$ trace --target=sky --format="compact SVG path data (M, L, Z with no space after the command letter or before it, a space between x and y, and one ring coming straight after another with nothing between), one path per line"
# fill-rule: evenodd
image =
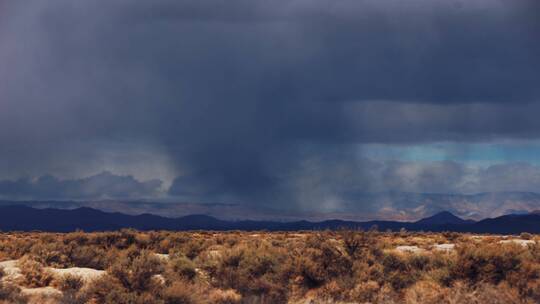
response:
M264 207L302 212L347 212L353 205L356 212L377 212L362 200L365 193L395 192L463 194L509 191L540 192L540 2L533 0L276 0L92 1L49 0L10 1L0 0L0 198L18 200L69 200L136 199L198 203L235 203L246 209Z

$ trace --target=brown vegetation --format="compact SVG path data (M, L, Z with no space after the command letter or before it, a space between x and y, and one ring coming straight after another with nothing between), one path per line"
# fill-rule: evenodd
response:
M17 303L15 304L21 303L25 303L26 299L20 294L20 288L16 286L3 284L3 280L5 275L4 269L0 268L0 304Z
M433 233L338 231L284 233L212 232L137 232L130 229L116 232L92 233L79 232L64 234L42 233L0 233L0 261L17 259L22 277L17 284L0 281L0 303L26 303L20 289L52 286L63 293L57 303L158 303L162 304L185 303L303 303L308 300L317 303L347 302L353 303L540 303L540 247L534 244L500 243L501 237L474 237L470 235L453 233ZM56 277L47 268L85 267L104 270L107 274L88 282L71 275ZM455 250L435 250L433 244L455 244ZM396 251L397 246L417 246L418 252ZM536 241L538 236L525 234L520 238ZM0 270L0 279L5 274Z

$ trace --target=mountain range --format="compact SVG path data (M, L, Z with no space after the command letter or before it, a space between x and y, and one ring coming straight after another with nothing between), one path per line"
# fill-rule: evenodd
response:
M368 221L362 222L338 220L329 220L317 222L305 221L293 221L289 222L245 220L235 221L222 220L206 215L192 215L175 218L169 218L151 214L129 215L117 212L112 213L86 207L71 209L55 209L51 208L39 209L22 205L0 206L0 231L34 231L67 232L78 230L87 231L107 231L125 228L132 228L140 230L174 230L178 231L195 230L237 230L252 231L257 230L280 231L311 230L336 229L345 228L368 230L375 227L380 231L405 229L411 231L431 231L436 232L447 231L504 234L515 234L523 232L540 233L540 214L536 212L524 214L513 214L476 221L462 219L447 211L441 212L429 217L413 222L385 221Z
M412 221L427 217L442 211L448 211L460 217L479 221L486 218L493 218L508 214L527 214L532 211L540 208L540 194L531 192L492 192L473 194L417 193L403 192L381 192L377 193L361 192L350 193L348 199L329 210L321 212L316 209L303 208L299 209L285 204L268 206L254 203L211 203L167 201L156 201L111 199L78 201L74 200L0 200L0 206L21 205L42 209L46 208L63 209L75 209L81 207L88 207L108 212L119 212L132 215L147 213L167 217L179 217L195 214L204 214L226 220L234 220L245 219L269 221L297 221L301 220L320 221L331 219L337 219L358 221L381 220Z

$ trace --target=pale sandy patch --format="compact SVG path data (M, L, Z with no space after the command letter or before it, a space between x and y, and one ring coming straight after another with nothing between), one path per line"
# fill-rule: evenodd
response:
M222 253L218 250L209 250L208 252L207 250L208 257L214 259L218 259L222 257Z
M164 285L166 282L166 281L163 275L159 274L155 274L157 275L153 275L152 278L154 280L160 285Z
M0 266L4 271L5 274L1 281L8 282L13 282L11 283L18 281L22 276L20 268L18 266L18 260L9 260L1 262L0 261Z
M62 269L54 268L47 267L46 270L50 271L54 276L60 277L68 275L71 275L82 278L81 279L86 282L89 282L96 279L100 277L106 273L106 271L89 268L85 268L75 267Z
M170 258L169 254L167 254L155 253L154 255L162 260L169 260Z
M432 249L438 251L444 251L448 252L449 251L453 251L455 248L455 244L448 243L446 244L436 244L432 246Z
M529 240L513 239L509 239L507 240L502 240L498 242L501 244L518 244L524 247L526 247L529 245L533 245L537 243L533 240Z
M408 246L404 245L402 246L398 246L394 249L397 251L405 253L412 253L416 254L425 252L425 250L416 246Z
M28 297L28 304L54 304L58 303L60 297L62 297L62 292L52 287L40 287L38 288L21 288L21 294Z

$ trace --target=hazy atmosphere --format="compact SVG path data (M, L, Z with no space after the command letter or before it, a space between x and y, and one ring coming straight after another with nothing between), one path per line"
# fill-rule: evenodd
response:
M183 203L188 212L249 218L264 213L311 218L416 219L445 209L472 218L540 209L540 154L540 2L535 0L418 0L172 1L67 1L0 1L0 200L133 201Z

